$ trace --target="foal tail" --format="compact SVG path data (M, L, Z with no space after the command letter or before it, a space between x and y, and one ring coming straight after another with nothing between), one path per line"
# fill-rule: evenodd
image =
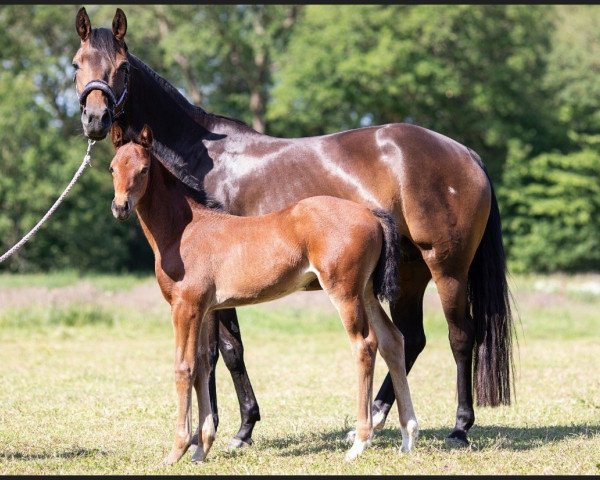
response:
M378 219L382 227L383 233L383 244L380 256L374 272L373 287L375 295L382 301L386 300L391 301L397 297L399 293L399 266L401 254L400 241L400 236L393 217L390 213L384 210L377 209L371 211Z
M511 405L511 386L514 390L512 347L513 324L510 303L510 294L506 278L507 272L505 254L502 239L501 223L497 200L487 170L483 167L492 188L491 210L484 233L469 270L467 287L469 308L476 330L476 346L474 352L474 374L473 379L478 405L486 406Z

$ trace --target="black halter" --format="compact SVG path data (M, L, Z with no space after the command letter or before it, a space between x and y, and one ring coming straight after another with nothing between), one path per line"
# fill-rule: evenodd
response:
M126 75L124 88L121 96L117 99L113 90L109 84L102 80L92 80L86 85L79 96L80 110L84 110L87 97L93 90L100 90L105 94L108 101L108 107L113 119L119 118L123 114L124 110L123 105L128 93L128 85L129 75Z

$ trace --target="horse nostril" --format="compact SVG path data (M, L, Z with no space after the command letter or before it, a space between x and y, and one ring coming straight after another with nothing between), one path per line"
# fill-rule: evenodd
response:
M110 122L110 112L107 110L105 110L101 118L101 122L104 124L106 124Z
M125 201L123 206L123 210L126 212L130 211L129 210L129 206L128 201Z

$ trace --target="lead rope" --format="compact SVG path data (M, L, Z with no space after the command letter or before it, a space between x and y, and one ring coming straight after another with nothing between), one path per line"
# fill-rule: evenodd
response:
M21 248L39 229L54 212L62 202L82 174L86 166L90 165L92 147L96 142L88 139L88 145L87 150L81 165L64 191L44 216L22 239L3 255L0 258L0 264Z

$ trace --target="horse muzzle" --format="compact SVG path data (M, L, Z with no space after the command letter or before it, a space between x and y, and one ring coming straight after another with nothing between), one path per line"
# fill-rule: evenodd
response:
M128 201L126 201L122 204L117 204L114 199L112 202L111 209L113 216L120 221L124 221L128 219L131 213L131 209Z
M79 96L79 100L81 112L81 121L84 133L89 138L93 140L101 140L105 138L109 131L114 119L123 114L123 104L127 95L127 80L121 96L118 99L109 84L101 80L94 80L89 82ZM87 98L93 91L101 91L107 104L103 105L87 105Z
M84 107L81 116L81 121L84 133L87 138L98 141L103 139L107 136L112 124L112 116L109 109L105 107L103 108Z

